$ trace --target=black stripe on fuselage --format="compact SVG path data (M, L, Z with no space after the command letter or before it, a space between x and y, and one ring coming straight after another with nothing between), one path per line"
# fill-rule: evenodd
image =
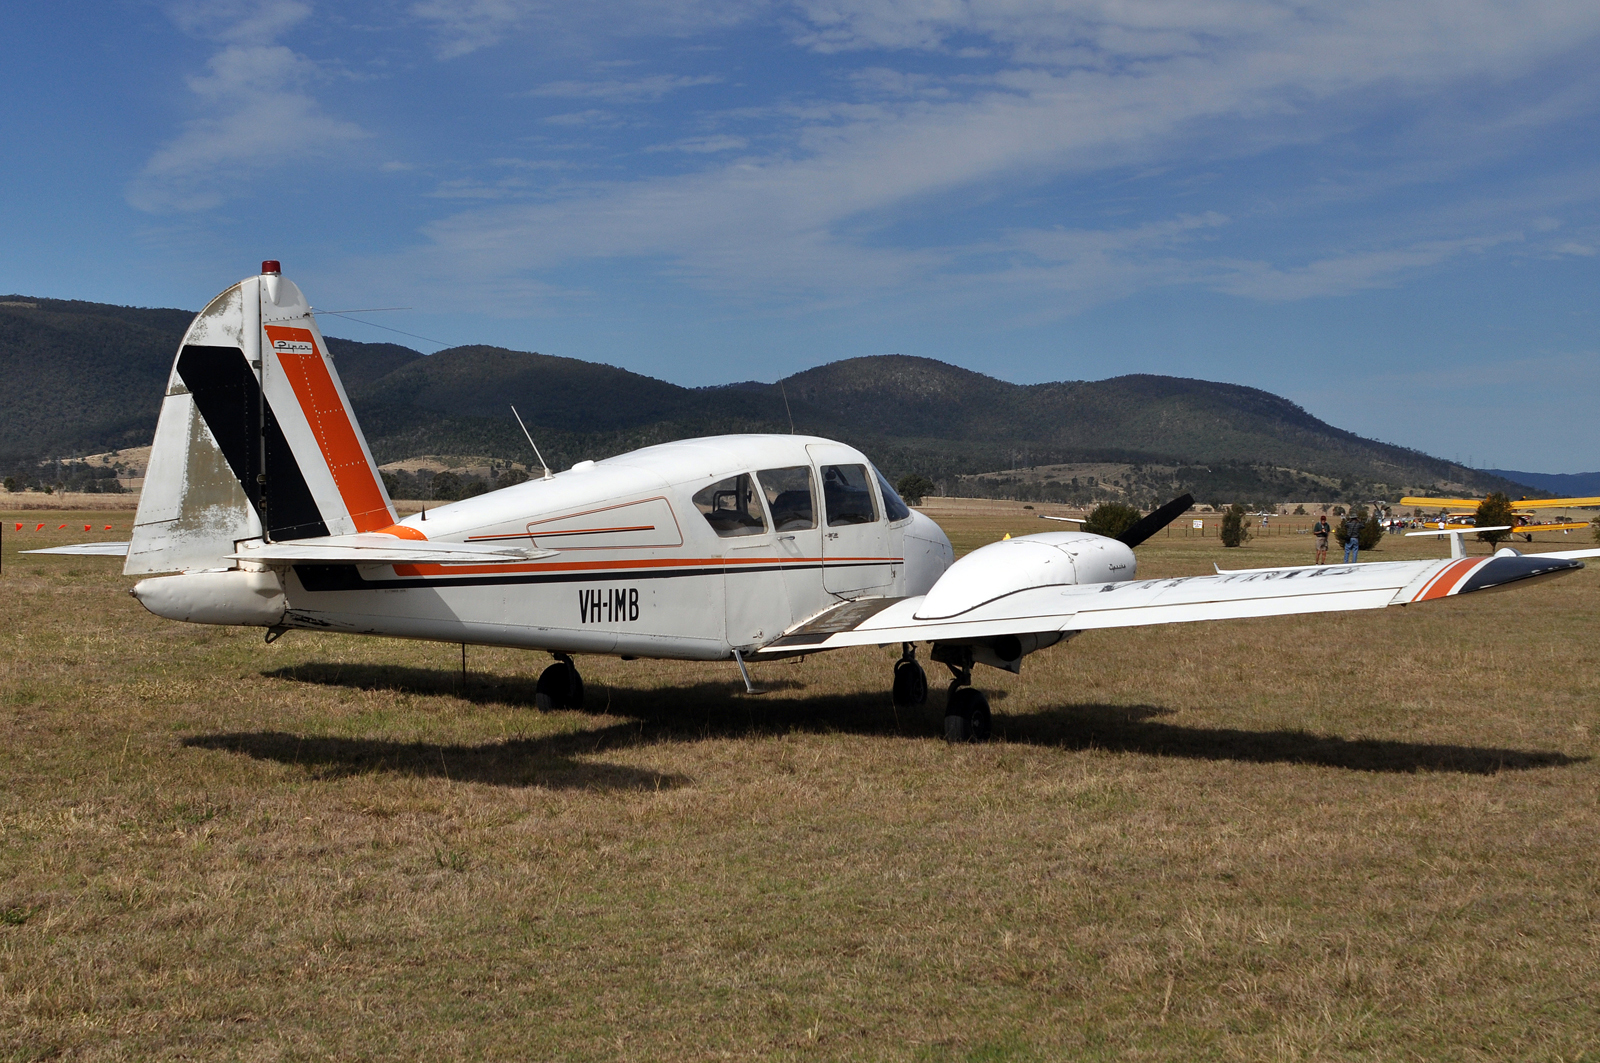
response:
M325 537L329 533L303 474L269 405L262 402L260 386L239 347L185 345L178 359L178 372L224 456L273 541ZM261 473L262 408L266 408L265 498L258 477Z
M332 591L415 589L444 589L459 587L499 586L678 578L683 577L765 572L809 571L824 568L820 564L722 567L714 566L687 568L530 573L489 574L466 576L439 576L370 580L363 577L355 564L299 564L292 566L303 587L310 592ZM868 563L844 564L827 564L828 569L871 567ZM898 564L902 562L882 562L877 564Z

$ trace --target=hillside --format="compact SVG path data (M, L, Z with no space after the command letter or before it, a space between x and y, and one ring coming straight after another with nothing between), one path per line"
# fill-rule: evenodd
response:
M611 366L486 346L460 346L428 356L402 346L329 337L329 347L380 463L423 454L457 454L523 461L529 449L508 408L515 403L554 467L688 435L751 431L798 431L830 436L862 447L892 476L920 472L951 493L1072 501L1121 496L1144 506L1186 489L1204 500L1351 500L1411 492L1538 489L1335 429L1284 398L1245 386L1150 375L1020 386L930 359L896 355L850 359L807 370L774 383L745 382L710 388L685 388ZM12 296L0 297L0 467L27 472L38 460L145 445L151 437L165 378L191 312Z
M1559 497L1589 497L1600 496L1600 472L1569 474L1548 474L1492 469L1483 472L1550 493Z

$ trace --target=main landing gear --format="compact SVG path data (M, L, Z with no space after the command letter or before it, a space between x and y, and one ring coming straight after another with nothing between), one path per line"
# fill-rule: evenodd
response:
M542 711L562 709L582 709L584 702L584 687L582 679L568 654L555 653L556 662L545 669L537 681L535 693L536 707Z
M989 739L992 729L991 711L985 694L971 686L971 648L935 645L934 658L947 666L952 674L945 714L945 739L952 743L984 742ZM895 666L892 692L894 705L900 708L921 706L927 700L928 682L923 668L916 659L914 644L904 643L902 656Z
M915 707L923 705L927 700L928 686L925 672L915 657L915 644L903 643L902 658L895 664L892 691L893 704L897 707Z
M985 742L991 737L992 725L991 711L986 695L970 685L970 671L964 670L956 674L950 685L945 716L945 739L950 743Z
M971 672L973 664L971 647L934 644L933 657L948 667L953 677L948 690L945 718L945 740L950 743L972 743L985 742L990 738L992 730L992 717L988 700L982 692L971 686Z

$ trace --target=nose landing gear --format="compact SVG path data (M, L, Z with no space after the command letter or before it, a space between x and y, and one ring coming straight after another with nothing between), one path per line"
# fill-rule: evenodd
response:
M584 702L584 687L582 679L568 655L564 653L555 653L556 663L549 666L542 672L537 682L535 692L536 707L542 711L562 709L582 709Z

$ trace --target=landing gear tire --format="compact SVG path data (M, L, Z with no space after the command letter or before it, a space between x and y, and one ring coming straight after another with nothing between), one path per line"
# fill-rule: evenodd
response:
M945 721L945 740L951 743L975 743L988 741L992 731L992 715L987 699L982 692L970 687L953 685L948 697Z
M917 660L903 659L895 664L892 692L893 703L897 707L915 707L923 705L927 701L928 686L925 672Z
M584 685L580 675L570 659L563 655L541 673L536 685L535 695L536 707L543 712L561 709L582 709L584 702Z

